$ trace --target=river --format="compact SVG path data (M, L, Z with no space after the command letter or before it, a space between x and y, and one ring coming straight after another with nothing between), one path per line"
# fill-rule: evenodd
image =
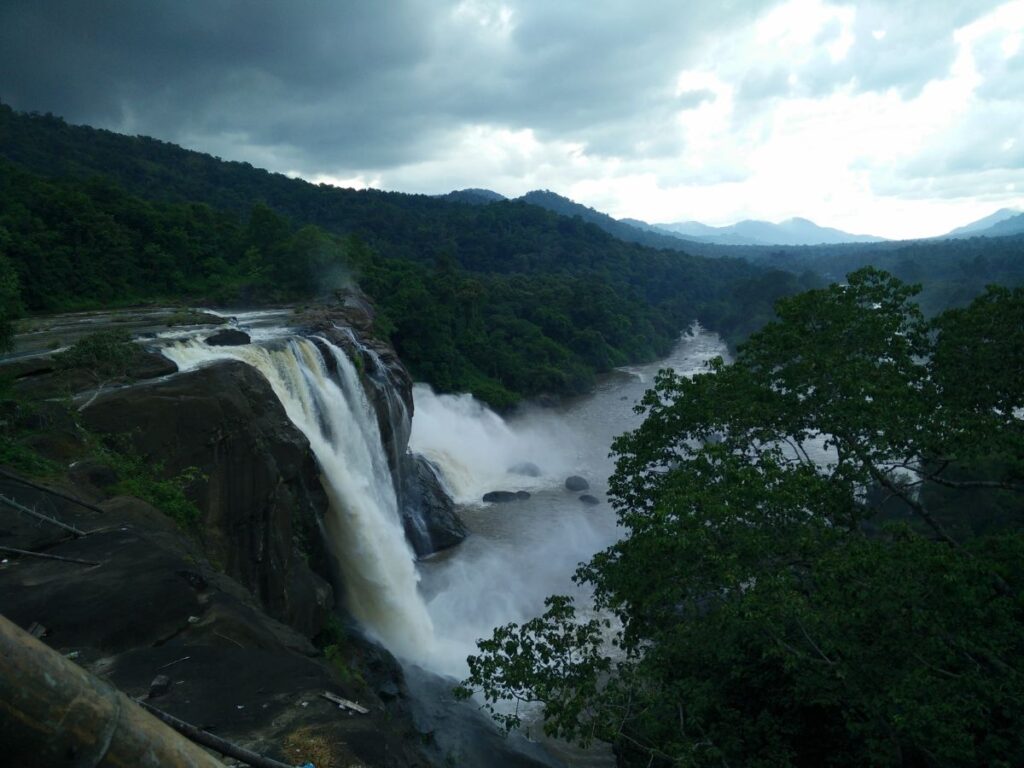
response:
M458 548L419 562L422 588L438 639L433 670L460 678L467 673L465 657L476 650L476 639L489 636L496 625L526 620L543 612L543 599L550 594L573 594L586 612L590 594L571 582L576 566L620 538L614 513L606 500L607 480L615 465L608 452L614 437L637 426L642 418L632 410L662 368L670 367L687 376L699 372L712 357L729 354L718 336L695 325L680 341L669 356L654 363L621 369L603 378L593 393L557 409L528 409L504 421L465 395L437 395L424 385L417 385L410 447L436 462L459 505L459 512L472 533ZM548 748L569 765L593 766L614 764L608 752L600 750L580 751L563 744L547 743ZM586 492L601 500L596 506L582 504L579 493L564 489L567 475L581 475L591 484ZM482 503L481 496L491 490L526 490L530 498L506 503ZM508 473L508 468L522 462L534 462L542 472L538 478Z

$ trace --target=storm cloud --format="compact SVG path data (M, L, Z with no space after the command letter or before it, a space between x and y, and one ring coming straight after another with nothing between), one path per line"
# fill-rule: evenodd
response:
M808 215L858 231L892 227L867 204L890 202L901 217L929 201L921 179L933 169L942 206L957 204L956 181L974 169L999 177L998 194L965 180L958 210L966 217L986 213L979 200L1018 201L1022 118L1024 5L1020 2L870 2L834 5L823 1L690 3L496 1L280 2L129 0L8 2L0 6L0 99L18 109L56 113L71 121L151 136L319 181L428 192L483 185L511 195L544 186L617 214L657 220L700 218L719 224L744 216ZM807 168L795 175L812 189L783 196L766 192L787 163L798 166L819 156L842 156L842 167ZM944 99L957 121L937 114L929 125L915 123L911 115ZM861 109L885 114L847 131ZM798 152L812 134L823 149Z

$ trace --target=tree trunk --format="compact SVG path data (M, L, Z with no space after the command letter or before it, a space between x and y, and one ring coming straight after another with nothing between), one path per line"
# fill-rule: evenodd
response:
M99 768L223 768L223 763L155 718L110 684L94 676L0 616L0 763L25 768Z

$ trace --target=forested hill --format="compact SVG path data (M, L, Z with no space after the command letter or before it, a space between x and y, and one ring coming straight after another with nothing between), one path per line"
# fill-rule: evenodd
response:
M319 186L183 149L163 142L70 125L52 116L23 115L0 106L0 265L17 274L23 306L30 311L53 311L141 301L203 301L231 304L304 299L338 286L344 276L353 276L381 308L380 324L415 375L444 390L470 390L496 405L507 405L524 395L577 393L589 387L595 372L664 354L693 318L736 341L771 317L773 300L807 286L809 280L735 259L710 259L623 242L578 219L569 219L519 201L473 206L424 196Z
M485 206L467 206L443 198L373 190L355 190L313 184L256 168L247 163L230 162L147 137L131 137L90 127L69 125L57 116L21 114L0 103L0 157L29 172L54 179L90 179L98 176L114 182L127 192L147 200L174 203L205 203L213 208L247 216L255 203L263 203L296 223L313 224L335 234L355 235L382 256L434 263L441 256L452 256L466 270L503 273L601 271L619 273L642 267L652 278L636 277L633 283L664 284L665 272L687 265L686 272L706 271L708 279L749 277L761 272L739 263L712 265L689 254L658 255L652 250L632 247L586 223L516 201L500 202Z

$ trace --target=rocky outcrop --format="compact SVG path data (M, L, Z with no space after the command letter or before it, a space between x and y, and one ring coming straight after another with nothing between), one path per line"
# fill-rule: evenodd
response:
M37 550L66 560L6 556L0 563L0 613L66 657L135 698L157 693L156 705L171 714L292 766L315 759L335 765L424 766L419 735L412 732L405 711L408 694L400 668L388 653L352 633L331 638L346 645L330 661L319 652L308 637L269 617L248 590L207 560L201 543L185 535L168 517L140 499L127 496L111 497L90 508L0 476L0 492L27 506L43 510L66 523L95 533L73 539L55 526L42 527L12 509L0 505L0 540L5 546ZM340 717L337 708L319 695L326 690L363 704L370 713L356 717ZM0 742L6 727L24 728L23 724L0 717ZM80 495L81 488L61 486L59 493ZM107 728L106 720L96 719L95 728Z
M253 592L271 615L310 636L316 633L333 602L331 587L310 569L326 561L320 531L320 515L327 503L320 483L318 469L304 436L291 424L270 387L257 371L239 362L225 362L145 385L138 385L102 395L81 413L82 421L93 433L126 435L134 450L167 476L175 476L189 468L197 468L200 474L187 492L204 514L202 526L205 548L213 560L222 564L225 572Z
M374 310L366 296L353 288L338 292L336 304L307 311L299 317L297 323L306 335L324 338L345 351L359 370L364 389L377 415L382 441L393 472L398 473L400 462L407 449L413 411L412 378L391 346L377 338L373 332ZM324 357L330 363L331 355Z
M236 346L249 344L251 340L249 334L243 331L237 329L229 328L217 332L205 338L205 343L212 346Z
M566 478L565 483L565 487L567 490L575 492L589 490L589 482L581 476L574 475Z
M499 490L485 493L482 498L482 501L492 503L506 503L528 499L531 495L525 491L509 491Z
M454 503L444 488L435 467L425 458L416 454L406 454L401 464L402 506L403 522L407 537L418 556L425 556L457 545L467 536L467 529L456 513Z

